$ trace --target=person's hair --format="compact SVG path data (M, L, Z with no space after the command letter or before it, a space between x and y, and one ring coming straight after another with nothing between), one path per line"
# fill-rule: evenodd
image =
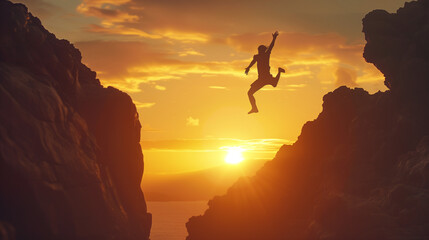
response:
M264 45L260 45L258 48L258 52L261 53L265 52L267 49L268 48Z

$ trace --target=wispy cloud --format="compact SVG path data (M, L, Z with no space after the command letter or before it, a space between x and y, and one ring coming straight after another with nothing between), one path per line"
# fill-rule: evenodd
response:
M339 67L335 73L336 78L335 85L337 86L341 86L356 87L357 85L357 73L355 70L342 67Z
M167 38L184 42L192 43L195 42L206 42L210 39L209 35L196 32L191 32L175 31L170 30L166 31L158 31L160 35L166 38Z
M144 103L134 100L133 101L137 108L149 108L155 105L155 103Z
M217 89L224 90L228 90L228 88L221 86L209 86L210 89Z
M165 91L166 89L166 87L158 85L155 85L155 89L162 91Z
M159 39L163 37L155 34L151 34L135 28L125 27L123 25L113 24L109 24L111 23L107 24L103 24L103 26L102 26L95 24L91 24L87 27L85 28L87 32L100 33L112 35L124 35L135 36L152 39Z
M187 49L187 50L179 52L179 56L183 57L186 56L205 56L205 54L198 52L192 49Z
M121 24L125 27L132 27L149 33L164 32L166 37L171 32L212 34L257 31L266 31L267 26L276 26L280 29L299 29L303 32L337 32L350 35L354 38L360 37L359 31L352 31L361 28L360 20L364 14L373 9L389 7L395 9L403 4L403 0L377 1L361 0L359 4L354 4L354 0L343 0L340 4L334 1L283 1L273 0L269 1L239 0L233 1L221 0L215 1L173 0L153 1L131 0L84 0L77 8L77 12L90 16L96 17L102 22ZM174 39L178 34L173 34ZM323 21L320 20L323 15Z
M155 83L158 81L167 81L185 78L190 75L197 75L204 76L208 75L217 76L233 76L243 78L242 66L246 64L244 60L220 61L188 61L181 59L175 59L176 54L173 52L153 49L150 45L142 42L104 41L75 42L77 47L81 49L83 54L83 60L89 67L98 72L99 77L104 84L113 86L129 92L141 92L140 84L155 84L156 90L165 90L165 87Z
M294 142L283 139L245 139L219 138L213 139L175 139L171 140L149 141L141 141L142 148L145 150L166 151L218 151L223 149L226 147L240 147L246 151L267 152L276 152L284 144L291 144Z
M199 126L199 120L198 118L188 117L186 120L186 125L189 126Z

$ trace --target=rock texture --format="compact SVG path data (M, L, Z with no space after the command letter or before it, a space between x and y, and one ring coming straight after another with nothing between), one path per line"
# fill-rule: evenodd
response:
M370 13L363 20L363 28L367 42L363 56L385 74L389 91L371 95L362 89L341 87L324 96L323 110L315 121L306 122L296 143L281 148L274 159L266 164L253 178L239 180L228 191L226 195L216 197L209 201L209 209L201 216L192 217L187 224L188 240L209 240L213 239L233 240L266 239L321 239L332 240L355 239L429 239L429 64L429 1L422 0L406 4L393 15L379 9Z
M147 211L144 197L140 187L140 183L143 171L143 157L140 146L140 125L136 109L129 95L111 87L104 88L96 78L96 74L81 63L81 53L66 40L59 40L45 29L38 18L32 16L24 5L0 0L0 201L0 239L148 239L151 225L151 215Z

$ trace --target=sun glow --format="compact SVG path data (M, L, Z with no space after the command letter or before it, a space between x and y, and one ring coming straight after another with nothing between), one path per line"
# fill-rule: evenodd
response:
M227 151L227 154L225 158L225 162L229 164L237 164L243 161L244 159L242 152L245 150L240 147L229 147Z

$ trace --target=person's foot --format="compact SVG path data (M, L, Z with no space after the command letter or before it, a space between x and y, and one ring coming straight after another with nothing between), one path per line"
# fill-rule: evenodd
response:
M257 113L258 113L258 109L251 109L248 113L248 114Z
M274 87L276 87L278 85L279 79L280 78L275 78L271 85Z
M285 73L285 69L284 69L280 67L279 66L278 71L281 73Z

